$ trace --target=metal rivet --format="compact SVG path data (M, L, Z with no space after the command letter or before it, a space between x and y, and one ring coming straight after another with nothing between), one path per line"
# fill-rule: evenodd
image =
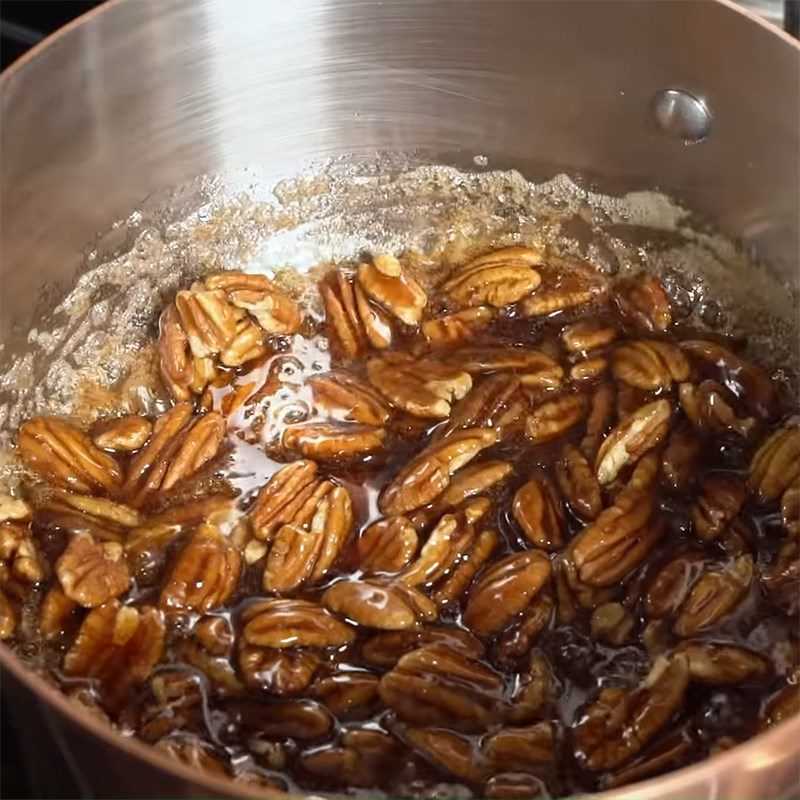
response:
M657 129L667 137L689 143L699 142L709 136L711 128L711 114L703 101L683 90L667 89L657 92L653 99L650 112L651 121Z

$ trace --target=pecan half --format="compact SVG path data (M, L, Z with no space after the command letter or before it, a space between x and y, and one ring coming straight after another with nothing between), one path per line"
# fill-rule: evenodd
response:
M399 659L395 667L381 678L378 691L383 703L395 711L400 718L417 725L426 726L444 725L461 730L482 730L501 712L503 684L498 676L462 652L437 643L408 653Z
M344 357L353 358L361 354L369 347L384 349L390 345L393 333L388 317L382 310L371 304L359 286L354 284L352 279L339 270L332 270L320 284L320 291L326 311L326 319L333 335L334 346Z
M468 739L452 731L439 728L408 728L403 731L403 738L409 742L415 750L422 754L425 759L454 776L470 782L479 782L485 778L486 768L480 753Z
M389 313L408 325L416 325L420 322L423 310L427 302L427 295L417 281L402 272L400 262L392 256L384 254L375 257L373 263L362 263L358 266L357 275L358 284L366 296L378 304Z
M459 602L477 573L488 561L498 547L500 542L498 535L494 531L486 530L480 533L471 546L461 557L460 562L452 570L449 576L442 578L434 588L433 599L439 605L450 603Z
M481 575L471 590L464 614L464 624L480 636L488 636L506 627L547 585L551 571L550 562L546 554L539 551L527 551L508 556L495 563Z
M645 609L648 616L652 619L659 619L673 616L684 602L692 586L702 570L702 560L697 553L689 551L674 556L656 571L645 595Z
M402 656L425 645L440 644L462 652L470 658L479 658L483 652L483 643L470 633L464 630L426 625L425 627L379 632L370 637L362 646L362 657L367 663L383 668L392 668Z
M193 418L191 404L181 402L156 420L150 440L131 461L122 492L135 507L141 505L152 492L168 490L192 475L217 454L225 433L225 423L220 414L213 412Z
M514 372L520 383L524 386L536 389L555 389L560 386L564 371L550 356L539 350L521 347L474 347L463 349L448 358L448 363L455 363L462 369L472 375L476 375L491 372Z
M29 524L21 521L9 521L0 523L0 580L3 584L7 584L10 578L16 578L25 585L38 583L45 578L45 563L33 538Z
M788 533L796 538L800 538L800 482L796 482L784 491L781 501L781 517L784 525Z
M592 391L589 401L589 409L586 419L585 434L579 446L581 451L590 462L594 462L602 442L613 421L615 393L613 385L609 383L601 383Z
M506 772L520 772L535 771L542 766L553 761L554 755L554 738L552 722L539 722L530 726L505 728L488 738L483 745L483 750L491 765L493 771Z
M248 645L242 645L239 650L238 658L239 668L245 686L252 691L265 691L280 697L294 696L305 692L311 684L322 660L315 652L306 650L278 650Z
M604 776L601 785L604 790L615 788L661 774L675 764L679 763L693 748L693 742L685 732L681 732L668 736L653 747L649 748L648 755L639 759L627 767Z
M95 445L101 449L119 452L132 452L138 449L146 443L152 431L152 423L145 417L131 415L102 421L94 425L92 429L92 439Z
M698 435L685 425L674 430L670 435L662 457L662 473L671 487L676 490L684 488L693 480L703 445L697 436Z
M615 286L614 298L619 309L626 318L639 327L648 331L666 331L672 323L672 313L670 300L660 280L656 276L643 274L632 279L619 281Z
M563 495L573 512L582 518L590 520L596 518L602 510L603 504L599 483L588 461L578 448L571 445L565 445L560 459L556 463L555 467L556 479Z
M747 499L748 493L747 486L743 480L734 475L712 474L702 480L698 497L690 510L695 534L703 541L712 541L718 538L736 517Z
M635 619L622 603L616 602L608 602L600 605L593 611L590 623L591 634L593 639L617 646L625 644L629 639L635 625Z
M549 481L541 475L537 475L526 483L516 492L512 504L512 514L528 539L536 546L549 551L560 550L564 544L565 519L559 498Z
M625 466L632 464L662 441L668 432L672 411L670 403L666 400L658 400L644 406L621 422L602 443L596 457L595 468L599 482L603 485L611 483Z
M106 702L113 708L125 701L130 690L146 680L164 654L165 628L161 612L147 605L136 608L121 605L116 598L90 611L84 620L74 644L64 658L63 669L66 675L95 678L100 682Z
M615 340L617 335L614 329L594 322L580 321L565 327L561 333L562 342L568 351L575 354L585 354L608 345Z
M760 680L770 675L772 670L768 659L746 648L724 644L716 644L699 640L683 642L674 650L688 660L689 676L692 683L715 686L740 686Z
M594 523L584 529L573 539L570 548L579 579L590 586L611 586L623 578L642 562L663 535L664 519L653 513L654 499L648 492L631 492L620 497L617 503L601 513Z
M353 555L354 567L368 573L382 572L391 573L398 572L407 565L416 552L418 545L418 537L415 529L408 518L403 516L394 516L382 519L372 524L363 531L355 543Z
M422 622L434 621L438 615L436 604L416 589L399 582L385 583L373 580L362 581L346 581L338 583L326 590L322 598L323 604L332 611L346 617L361 626L389 630L399 630L412 627Z
M730 431L747 438L753 438L758 429L755 418L738 416L733 407L733 401L728 391L715 381L705 380L696 387L689 383L681 383L679 389L679 398L683 411L694 427L703 432L713 432L725 434Z
M73 426L54 418L41 417L27 421L20 427L17 439L17 448L21 458L27 466L46 480L76 491L93 494L101 491L111 493L118 491L122 482L122 471L113 457L96 447L87 434Z
M453 271L442 283L440 287L445 294L461 306L477 306L486 305L502 308L517 302L537 288L542 280L534 267L542 262L542 249L519 246L512 246L499 249L475 258Z
M486 429L469 429L456 432L424 449L404 467L398 475L385 486L379 499L379 508L385 515L400 515L431 502L450 485L452 476L482 451L496 443L496 432Z
M241 636L243 642L253 646L276 649L307 647L317 648L340 647L353 641L355 634L351 627L338 619L321 606L308 601L288 599L273 599L258 602L248 607L242 616L243 628Z
M634 340L619 346L614 352L612 363L612 372L616 378L636 388L648 391L670 388L673 382L686 381L690 375L690 366L680 348L668 342L644 340Z
M493 309L483 306L479 306L451 313L423 322L421 327L422 333L429 345L436 348L441 348L462 345L470 341L481 331L485 329L494 317Z
M301 460L289 464L278 470L260 490L251 513L251 522L255 536L263 541L271 541L274 534L282 525L289 523L300 526L305 525L313 516L316 510L319 488L322 481L317 476L317 465L311 460Z
M475 530L463 514L446 514L439 520L421 549L416 559L400 574L399 579L408 586L415 586L434 583L450 571L454 565L471 547L475 539Z
M482 789L481 796L493 800L515 800L519 798L545 798L548 793L545 782L537 776L527 773L499 773L490 777Z
M208 615L201 618L194 627L194 634L205 651L212 655L220 656L229 654L234 641L234 634L229 620L225 617Z
M579 754L590 771L596 772L612 769L629 761L641 751L669 721L682 706L689 680L688 662L684 656L676 655L671 660L658 659L640 686L632 690L616 689L603 689L596 702L589 706L573 729L574 739Z
M584 359L577 362L572 365L569 370L569 379L575 383L588 383L603 376L606 372L608 368L608 360L603 356L596 356L596 357Z
M525 316L543 316L567 309L584 305L600 298L608 291L608 280L594 269L583 264L554 259L551 263L542 266L539 271L542 279L541 284L535 292L520 303L520 309Z
M759 722L759 730L763 730L773 726L800 713L800 679L796 672L793 679L785 685L777 695L771 699L762 712Z
M140 512L126 505L114 502L105 498L77 494L61 490L56 490L37 513L37 521L45 526L59 528L74 534L87 533L97 539L124 542L131 530L143 524L144 520Z
M510 665L530 652L533 643L549 624L555 604L550 591L544 590L536 595L532 602L522 612L518 621L499 636L496 647L496 657L498 662L504 665ZM530 697L526 697L526 711L536 710L530 708Z
M226 711L230 715L232 723L237 724L247 732L255 732L269 739L281 739L318 740L328 735L335 724L331 713L317 702L296 699L276 701L269 703L269 714L264 714L264 705L255 705L249 698L236 698L226 704Z
M747 554L735 559L731 567L725 571L712 571L704 573L694 585L679 611L672 630L681 637L693 636L712 627L734 610L747 593L753 576L754 568L752 557Z
M312 391L315 404L329 413L340 413L343 420L368 425L382 426L389 420L391 412L378 393L372 387L342 370L321 375L312 376L307 382Z
M296 451L304 457L326 462L345 461L374 453L382 449L386 435L385 429L377 426L352 423L338 423L313 422L290 426L285 429L282 438L282 446L290 451Z
M453 406L449 419L436 430L434 439L440 439L457 430L469 428L492 427L497 433L498 439L503 440L520 432L523 427L525 414L528 409L528 402L521 390L518 378L510 375L500 373L486 378L472 388L466 396Z
M528 437L536 444L553 440L563 435L585 417L587 406L587 398L581 394L570 394L542 403L534 408L527 416L525 430Z
M393 405L416 417L442 419L450 415L452 402L464 396L472 386L472 378L459 366L425 360L416 360L404 353L390 353L383 357L370 359L367 363L367 376L371 384Z
M800 607L800 550L797 541L788 541L781 547L774 562L761 573L761 583L771 600L789 616L796 616Z
M179 554L165 583L160 596L159 605L163 610L193 610L203 612L211 611L224 605L236 588L241 570L241 557L239 551L229 543L216 526L209 524L204 524L199 527Z
M193 736L187 740L179 739L164 738L154 744L155 748L170 759L181 763L195 770L199 770L221 776L228 776L228 771L223 760L211 750L210 746Z
M324 705L339 719L349 719L362 717L373 707L376 700L379 680L378 676L365 672L353 672L336 673L315 682L312 689L312 696Z
M38 618L38 630L47 639L54 639L64 634L71 621L75 611L79 608L79 604L67 596L59 585L53 585L43 599Z
M766 503L776 500L800 477L800 427L786 427L778 430L766 439L754 454L750 463L749 484L761 502Z
M72 537L69 544L56 563L55 571L66 596L83 606L90 608L98 606L126 591L131 583L131 575L125 560L122 546L115 542L96 543L91 536L83 534Z

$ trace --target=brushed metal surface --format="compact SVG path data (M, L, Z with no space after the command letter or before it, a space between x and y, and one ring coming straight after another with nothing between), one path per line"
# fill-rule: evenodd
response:
M32 51L0 79L0 281L0 322L6 331L14 318L27 319L43 283L68 280L81 260L84 245L152 193L204 173L229 173L259 163L267 175L288 175L312 159L380 150L419 151L434 162L465 165L478 153L487 156L494 168L514 167L531 177L547 177L559 169L586 176L602 188L656 187L672 193L725 230L742 234L789 283L797 284L800 259L800 51L791 40L723 1L649 2L622 0L523 3L512 0L305 0L293 3L282 0L118 0ZM168 762L137 741L118 739L20 664L6 647L0 647L0 661L33 711L42 701L73 758L88 769L103 796L265 796L265 792L227 784ZM796 789L800 722L797 718L731 751L661 778L614 792L615 798L776 797ZM656 91L679 88L706 102L714 120L710 137L692 146L656 135L647 124L647 108Z

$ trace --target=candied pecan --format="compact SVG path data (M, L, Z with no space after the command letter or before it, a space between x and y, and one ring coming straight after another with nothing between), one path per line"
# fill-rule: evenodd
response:
M624 605L618 602L608 602L600 605L593 611L590 624L593 639L614 645L621 646L627 642L636 622Z
M686 381L690 375L689 363L678 346L667 342L646 340L628 341L615 349L612 364L612 372L616 378L636 388L648 391L670 388L673 382Z
M746 483L737 476L717 473L706 476L701 482L699 494L691 509L691 515L695 534L704 541L711 541L720 537L737 515L746 501L748 494Z
M702 567L701 557L696 553L689 551L674 556L656 571L645 595L645 608L648 616L652 619L658 619L673 616L685 600Z
M588 461L578 448L571 445L565 445L560 459L556 462L555 469L557 481L562 492L570 507L576 514L584 519L595 519L602 510L603 503L599 483Z
M114 502L105 498L76 494L62 490L53 492L37 514L37 521L49 527L56 527L74 534L85 533L92 535L96 539L124 542L130 531L142 525L143 518L139 511L123 504Z
M662 457L662 471L667 481L672 488L677 490L686 487L694 477L697 464L701 455L702 445L696 434L688 427L684 426L675 429L670 435Z
M654 501L651 493L631 491L620 496L616 504L603 511L593 523L585 528L573 539L570 548L579 579L590 586L611 586L623 578L637 566L655 546L664 533L664 519L653 513Z
M140 448L148 439L152 431L152 423L145 417L131 415L105 420L95 424L92 429L92 440L100 449L122 452L131 452Z
M424 726L444 725L458 729L476 731L484 730L489 722L502 711L503 682L498 676L463 652L442 644L432 644L407 653L399 659L393 669L381 678L378 690L382 702L397 713L400 718L413 724Z
M496 250L473 259L453 271L442 283L440 287L445 294L461 306L474 306L489 305L499 309L517 302L537 288L542 280L534 267L542 262L542 249L522 246L511 246Z
M225 708L233 723L239 725L245 730L252 730L270 739L284 739L317 740L329 734L334 724L334 720L330 713L318 703L306 700L293 699L271 702L268 706L254 705L252 701L241 698L234 698L226 704ZM270 710L265 714L265 707Z
M338 619L321 606L308 601L288 599L271 599L258 602L248 607L241 617L244 624L241 636L245 644L266 648L281 649L303 647L323 648L328 647L339 647L353 641L355 634L351 627Z
M14 634L17 624L17 614L12 603L3 591L0 588L0 640L4 640L9 638Z
M689 595L682 605L673 626L674 633L682 637L689 637L713 627L736 607L748 591L752 579L754 568L752 557L747 554L735 559L731 567L724 571L715 571L705 572L693 586Z
M435 602L441 605L447 603L459 601L477 573L487 562L499 545L499 537L494 531L486 530L481 532L473 542L471 547L462 557L460 562L452 570L450 575L440 580L436 587L432 596Z
M321 481L317 476L317 465L311 460L301 460L286 465L273 474L269 481L260 489L251 513L251 522L255 536L261 540L270 541L276 532L282 525L290 523L295 525L302 526L309 522L316 510Z
M225 617L208 615L201 618L194 627L194 634L201 645L209 654L217 656L228 655L233 644L234 634L230 622Z
M240 317L233 306L229 303L224 290L219 289L209 290L201 283L194 283L190 289L179 291L174 302L181 325L186 335L192 355L198 358L205 358L218 355L237 334L237 323Z
M472 782L479 782L485 778L486 770L481 754L470 740L452 731L439 728L408 728L403 731L403 738L428 761L457 777Z
M478 332L486 328L494 317L493 309L483 306L479 306L451 313L423 322L421 326L422 333L429 345L436 348L441 348L461 345L472 340Z
M384 514L391 515L403 514L427 504L447 489L454 474L472 460L482 450L496 443L496 432L488 429L466 429L454 433L422 450L408 463L394 479L384 486L379 501L379 508Z
M147 743L152 743L173 732L188 728L199 720L202 701L201 677L184 669L161 670L152 676L148 682L142 703L138 733Z
M384 309L407 325L416 325L420 322L423 310L427 302L427 295L417 281L402 272L400 262L392 256L384 254L375 257L372 263L361 263L357 270L357 281L365 295Z
M182 326L177 310L171 304L162 313L159 319L158 355L159 359L159 369L162 380L172 396L179 402L189 400L193 394L200 394L217 373L210 358L194 359L191 354L187 336Z
M564 434L585 417L587 406L587 400L584 394L570 394L542 403L534 408L527 416L525 430L528 437L536 444L550 441Z
M518 687L513 696L511 706L506 716L508 721L522 723L541 718L543 708L552 698L558 686L547 659L540 653L531 651L527 668L520 674Z
M579 321L564 328L561 333L562 342L568 351L575 354L585 354L610 344L616 339L616 332L613 328L604 326L600 324L586 321Z
M18 579L25 584L34 584L43 580L45 576L45 564L32 536L29 523L18 521L0 522L0 579L5 583L11 577Z
M781 499L781 515L782 521L787 531L796 538L800 538L800 482L796 482L785 489Z
M402 656L411 651L430 644L443 644L460 651L471 658L481 657L483 650L483 644L469 632L463 630L426 625L426 627L376 633L365 642L362 649L362 658L368 663L383 668L392 668Z
M754 682L769 676L773 670L768 659L746 648L724 644L718 644L697 640L682 642L674 650L688 660L690 682L715 686L738 686Z
M354 567L368 573L383 572L390 573L399 571L408 564L418 548L418 537L416 531L408 518L403 516L392 516L377 521L362 531L354 546L353 557Z
M66 675L96 678L102 686L106 702L113 708L124 702L129 691L146 680L164 653L165 628L162 613L149 605L136 608L121 605L119 601L114 599L90 611L84 620L74 644L64 658L63 669Z
M384 349L390 345L392 338L392 329L387 315L380 309L370 303L360 287L349 277L339 270L332 270L320 284L320 291L326 311L326 319L334 337L334 345L346 358L353 358L361 354L370 346L379 349Z
M216 526L209 524L204 524L199 527L179 554L165 583L160 596L159 605L163 610L193 610L203 612L211 611L224 605L236 588L241 570L241 556L238 550L228 542Z
M442 419L450 415L452 401L462 398L472 386L471 376L459 366L428 360L416 360L407 354L394 352L379 358L370 359L367 363L367 376L371 384L388 400L395 406L416 417Z
M707 340L692 340L680 342L681 348L697 361L706 371L715 377L746 407L758 416L769 417L772 412L776 397L775 385L766 370L752 361L734 353L718 343Z
M648 331L666 331L672 323L672 313L670 300L657 276L642 274L631 279L618 281L614 288L614 298L619 309L626 318L639 327Z
M362 581L346 581L338 583L326 590L322 598L323 604L333 612L340 614L361 626L390 630L398 630L412 627L421 622L434 621L439 614L435 603L417 590L400 582L386 583L373 580Z
M38 631L47 639L53 639L62 635L65 631L79 605L76 601L67 596L59 585L55 585L49 589L42 602L38 618Z
M27 421L20 427L17 439L17 448L21 458L27 466L46 480L76 491L93 494L99 492L115 493L122 483L122 472L114 458L96 447L87 434L73 426L54 418L41 417Z
M586 419L586 431L579 447L581 451L590 462L594 462L601 443L611 424L614 410L614 386L609 383L601 383L593 391L589 400L589 409Z
M239 668L245 686L252 691L266 691L277 696L293 696L305 692L311 684L321 662L319 656L312 651L303 650L287 651L246 645L242 645L239 650L238 658Z
M330 746L302 754L297 761L298 767L303 774L324 782L326 786L337 785L349 787L374 785L383 782L387 769L392 771L394 763L405 753L405 748L393 737L383 732L363 729L345 731L341 737L341 746Z
M472 376L488 372L513 371L522 385L534 389L555 389L560 386L564 371L550 356L539 350L527 347L495 347L465 348L445 357L448 363L454 363Z
M199 770L221 776L228 776L228 770L223 760L212 751L210 746L194 736L189 739L183 739L163 738L154 744L155 748L172 760L177 761L196 770Z
M707 380L695 386L689 383L681 383L679 387L679 398L683 411L694 427L703 432L726 433L730 431L747 438L752 438L757 431L757 423L753 417L739 417L731 404L728 391L714 381Z
M763 730L773 726L800 713L800 677L796 671L792 679L784 686L778 694L773 697L763 710L759 722L759 730Z
M520 309L525 316L541 316L584 305L602 297L608 290L608 280L594 269L583 264L553 259L551 263L541 266L540 271L542 283L535 292L520 303Z
M239 696L245 694L245 687L236 674L227 655L215 656L209 653L205 648L190 640L183 640L176 651L180 660L189 664L205 675L217 696Z
M497 660L502 664L508 664L520 658L530 651L532 644L549 623L552 615L554 604L552 594L547 590L538 593L531 603L522 612L519 620L498 638L496 649Z
M367 672L348 671L335 674L316 680L312 688L312 696L322 703L339 719L349 719L365 715L374 704L377 698L377 692L379 680L378 676Z
M785 542L780 550L774 562L767 568L762 571L760 580L762 585L772 601L788 615L795 616L800 608L800 549L796 540Z
M490 762L493 771L506 772L516 772L535 771L537 765L548 763L554 759L554 737L552 722L539 722L529 726L504 728L487 739L483 746L483 750Z
M377 392L367 384L343 371L338 371L310 377L307 384L311 388L315 404L330 412L334 411L343 412L343 420L369 425L384 425L389 419L391 412Z
M519 612L526 608L545 587L549 581L551 569L548 557L540 551L528 551L511 555L502 559L483 572L472 588L464 614L464 624L480 636L488 636L506 627Z
M169 490L181 481L196 473L203 465L217 455L225 434L225 421L216 411L193 418L189 404L181 403L159 418L153 428L153 434L145 447L132 459L122 491L124 496L130 498L134 506L140 506L152 492Z
M24 500L5 494L0 494L0 523L12 521L20 521L29 519L31 515L31 508Z
M800 478L800 426L782 428L776 431L761 444L751 459L749 474L749 485L762 503L768 503L778 499L788 487Z
M689 677L688 661L677 654L669 660L661 658L656 661L651 671L639 687L632 689L603 689L595 702L588 707L573 729L574 739L578 753L590 771L597 772L612 769L629 761L645 747L683 705Z
M603 356L598 356L578 361L571 366L568 374L570 380L576 383L587 383L604 375L608 368L608 360Z
M84 607L93 608L125 592L130 585L131 575L125 560L122 546L116 542L97 543L90 535L81 534L72 537L69 544L55 564L55 571L66 596Z
M567 548L558 555L553 564L553 571L557 602L557 613L558 621L564 623L574 621L583 608L593 609L606 602L610 601L616 594L616 586L610 587L595 586L582 581L579 577L577 568L570 553L571 548Z
M463 514L445 514L437 523L415 559L399 576L399 580L409 586L434 583L448 573L454 565L471 547L475 539L475 530Z
M302 456L328 462L344 461L374 453L383 447L386 434L385 429L377 426L352 423L340 423L313 422L290 426L284 430L282 440L283 447L291 451L299 452Z
M619 424L603 442L597 454L595 466L598 479L602 485L610 484L624 467L635 462L664 439L668 431L672 412L670 404L667 400L658 400L644 406Z
M486 427L490 427L497 431L498 439L505 439L521 431L524 423L524 416L528 406L528 402L520 389L520 382L516 377L500 373L486 378L476 385L464 398L454 405L448 420L436 429L434 438L438 440L459 429Z
M522 529L526 537L536 546L550 551L559 550L564 546L564 536L565 520L560 501L550 482L543 475L536 475L515 493L512 505L513 516Z
M616 772L607 774L603 779L601 784L603 789L612 789L650 777L660 774L681 761L692 749L693 743L686 733L680 732L669 736L654 747L650 748L647 755L629 766Z

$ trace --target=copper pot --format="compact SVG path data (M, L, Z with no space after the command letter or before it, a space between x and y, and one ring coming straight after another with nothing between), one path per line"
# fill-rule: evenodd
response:
M648 3L626 0L521 3L510 0L416 0L365 4L359 0L306 0L300 4L251 0L171 0L170 4L116 0L76 22L33 50L2 76L2 290L0 310L4 342L13 340L12 321L28 321L42 285L69 279L80 263L83 245L154 191L192 179L260 163L265 173L288 174L314 158L380 150L419 151L430 160L463 166L480 152L497 168L507 166L537 177L562 169L589 176L600 188L660 187L727 231L742 235L786 282L797 286L800 257L800 50L796 42L725 0ZM0 647L4 684L19 728L55 737L91 790L101 796L264 796L258 792L169 763L151 748L110 732L25 668L6 647ZM800 762L800 718L795 718L726 753L614 793L615 798L778 797L796 793Z

